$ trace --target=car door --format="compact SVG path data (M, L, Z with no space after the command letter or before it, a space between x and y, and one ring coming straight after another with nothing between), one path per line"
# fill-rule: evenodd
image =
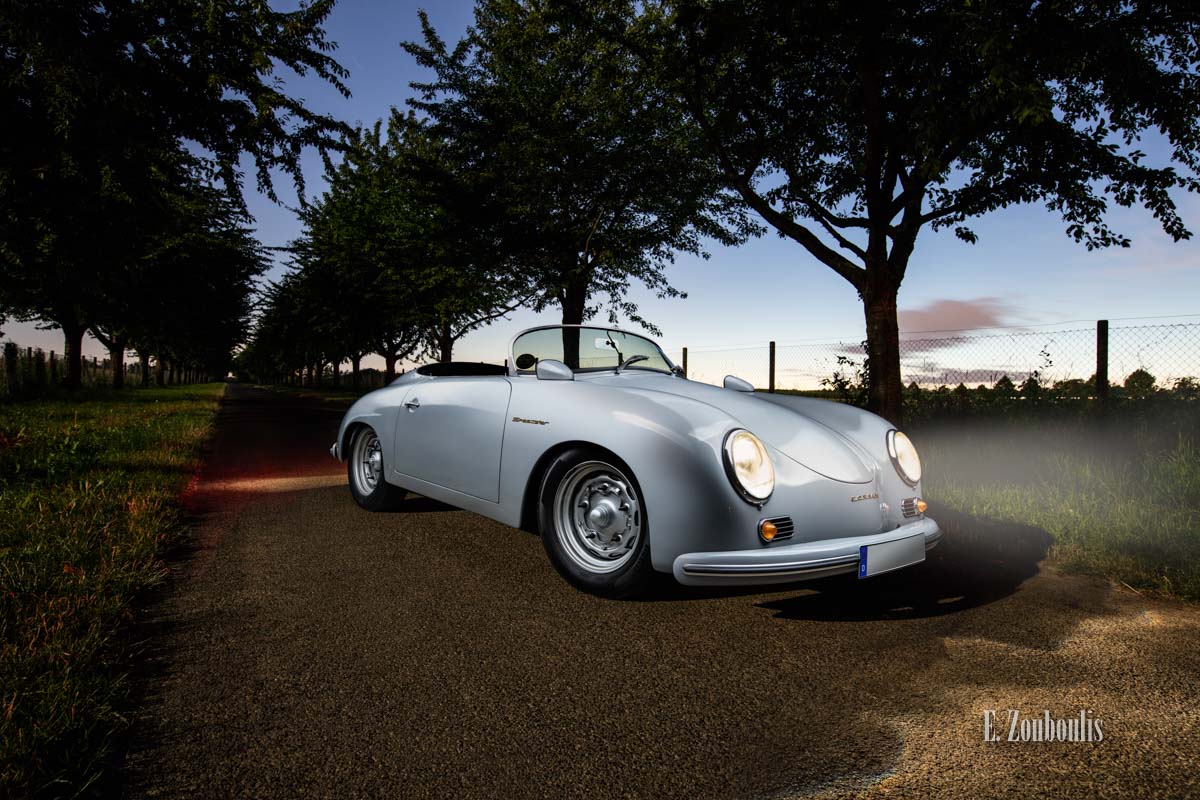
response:
M506 415L512 387L506 377L487 376L483 377L440 377L417 384L407 393L398 414L394 452L393 467L399 473L492 502L498 502L500 461Z

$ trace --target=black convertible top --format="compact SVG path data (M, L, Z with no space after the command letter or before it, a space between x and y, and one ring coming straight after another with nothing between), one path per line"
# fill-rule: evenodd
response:
M419 374L429 376L502 376L507 374L507 370L504 366L480 362L434 362L420 366L415 370Z

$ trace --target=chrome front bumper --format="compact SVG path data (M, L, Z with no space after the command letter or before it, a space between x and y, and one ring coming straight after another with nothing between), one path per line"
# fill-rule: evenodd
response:
M930 549L942 538L942 533L934 520L926 517L885 532L871 535L780 545L769 545L752 550L687 553L678 556L673 563L673 574L678 582L688 585L744 585L786 583L858 571L860 547L879 544L917 535L924 535L926 551Z

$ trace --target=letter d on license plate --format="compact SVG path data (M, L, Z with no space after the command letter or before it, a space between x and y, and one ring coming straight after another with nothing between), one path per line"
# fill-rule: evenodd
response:
M919 563L925 561L925 541L923 533L879 544L860 547L859 579L866 578Z

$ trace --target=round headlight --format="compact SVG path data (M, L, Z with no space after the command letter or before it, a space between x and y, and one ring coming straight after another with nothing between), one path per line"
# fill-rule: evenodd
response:
M898 473L904 481L913 487L920 482L922 475L922 469L920 459L910 439L902 432L895 430L890 430L887 435L887 446L889 454Z
M724 444L724 458L726 470L734 486L749 502L760 503L769 498L773 491L775 482L773 465L765 447L761 441L750 432L743 429L735 429L726 436Z

